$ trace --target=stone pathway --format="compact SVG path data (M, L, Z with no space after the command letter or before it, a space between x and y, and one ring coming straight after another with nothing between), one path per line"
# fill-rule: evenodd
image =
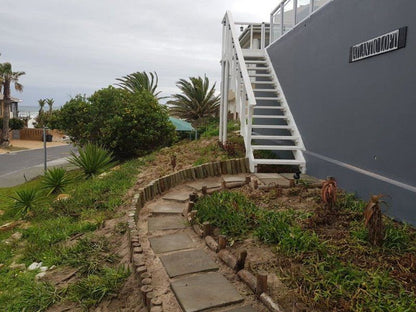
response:
M170 289L163 289L167 285L163 281L163 277L169 283L169 287L172 291L174 298L168 298L168 304L164 303L164 311L176 311L193 312L209 310L214 311L246 312L261 311L267 311L253 308L250 304L245 303L244 295L249 293L248 289L243 291L243 296L238 288L244 287L242 283L237 287L224 276L231 277L231 280L238 282L233 272L222 264L206 246L204 242L193 232L184 215L187 205L189 194L195 191L200 191L203 186L212 189L220 188L221 184L220 178L210 178L189 183L184 186L178 187L167 193L161 198L147 204L140 213L138 228L142 231L146 231L148 242L147 251L153 253L154 257L148 257L149 261L153 261L153 287L155 292L164 293L165 297L169 297ZM245 176L226 177L226 182L241 182L245 180ZM172 299L176 299L180 308L176 305ZM161 278L155 278L157 274Z
M193 231L191 226L185 218L189 194L196 191L201 192L202 187L206 186L208 190L219 189L223 182L232 184L245 181L245 175L211 178L191 182L173 189L160 198L148 203L141 209L137 225L142 237L146 237L146 241L141 242L146 259L146 266L151 268L153 290L156 296L163 298L163 311L175 311L194 312L207 310L212 311L246 312L261 311L268 311L263 305L259 303L246 285L240 281L233 271L222 263L212 251L206 247L205 242ZM260 185L278 184L284 186L288 186L293 175L265 174L254 174Z

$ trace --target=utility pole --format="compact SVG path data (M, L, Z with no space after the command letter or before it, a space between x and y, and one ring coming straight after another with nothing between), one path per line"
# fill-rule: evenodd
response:
M47 156L46 139L46 130L48 129L45 125L43 128L43 134L44 150L44 170L45 174L47 170Z

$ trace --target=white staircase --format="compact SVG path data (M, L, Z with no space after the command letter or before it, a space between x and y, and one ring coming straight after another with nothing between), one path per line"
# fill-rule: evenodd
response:
M281 88L271 63L264 49L262 49L263 55L259 55L259 53L250 53L250 50L243 50L244 59L248 72L253 90L256 103L253 114L252 125L250 148L248 155L250 162L255 167L259 164L282 165L292 165L299 166L300 170L304 172L306 164L302 152L304 146L301 137L285 99L281 95L282 93ZM276 159L265 158L261 157L263 153L255 151L266 151L273 152L268 154L276 154Z
M234 92L236 111L240 120L241 134L244 138L246 151L252 173L257 170L257 165L279 165L298 166L303 173L306 169L306 164L302 152L305 148L302 139L290 110L278 79L265 49L267 26L261 23L260 44L250 42L250 48L242 50L231 15L228 11L224 19L222 71L223 75L221 86L221 93L222 97L220 113L220 140L225 144L227 139L227 133L226 129L229 103L228 98L230 91ZM251 29L250 40L254 42L256 35L252 29L259 29L259 24L248 24L247 30Z

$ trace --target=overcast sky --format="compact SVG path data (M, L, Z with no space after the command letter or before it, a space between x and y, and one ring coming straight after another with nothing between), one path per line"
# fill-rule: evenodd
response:
M25 88L23 94L18 94L13 90L12 95L23 99L22 105L37 105L38 98L54 98L57 105L61 105L77 94L88 94L114 83L116 78L138 71L156 71L159 77L159 88L165 96L178 92L175 83L178 79L206 75L219 86L220 75L221 33L221 22L226 10L231 10L236 21L253 22L268 21L270 12L280 1L262 0L148 0L16 0L2 0L0 7L0 62L11 62L15 71L25 71L26 75L22 77L21 81Z

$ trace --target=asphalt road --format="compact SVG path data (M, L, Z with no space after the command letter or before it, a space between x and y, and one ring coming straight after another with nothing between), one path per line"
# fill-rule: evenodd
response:
M36 150L31 150L8 153L9 154L0 154L0 187L11 187L23 183L27 180L29 180L43 173L44 163L44 149L34 149ZM47 148L47 163L48 167L68 165L66 158L70 156L70 152L77 149L71 145L64 145L62 146L51 147Z

